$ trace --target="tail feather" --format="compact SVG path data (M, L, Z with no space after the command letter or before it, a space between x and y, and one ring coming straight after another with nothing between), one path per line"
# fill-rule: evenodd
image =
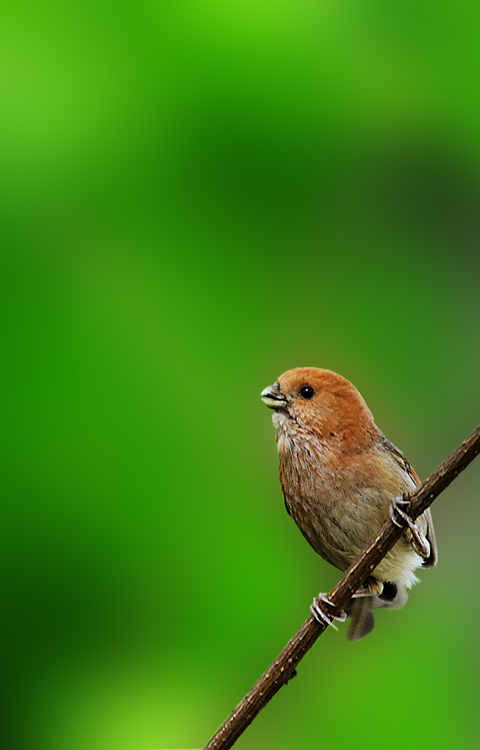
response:
M361 640L373 630L374 624L373 610L379 608L385 608L397 609L403 606L408 599L408 595L404 586L399 584L389 583L385 583L382 594L353 598L350 602L346 609L348 616L352 617L347 632L347 639L351 641Z
M352 617L348 628L346 636L348 640L353 641L360 640L370 633L374 629L373 604L373 596L353 598L347 608L347 614Z

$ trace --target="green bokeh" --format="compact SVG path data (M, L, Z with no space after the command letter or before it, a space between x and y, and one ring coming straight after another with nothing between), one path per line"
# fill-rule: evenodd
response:
M357 385L387 436L406 452L420 476L427 476L478 423L480 361L478 292L480 220L479 6L475 4L230 0L68 3L48 1L5 3L0 26L1 65L0 178L4 321L4 498L1 548L3 565L2 627L13 746L34 750L131 750L201 747L305 620L312 596L331 587L339 574L311 551L284 510L278 480L273 428L258 393L284 370L301 364L336 369ZM438 569L424 572L404 611L378 613L375 633L352 645L340 634L328 631L300 666L298 677L279 693L238 742L238 748L294 748L468 750L479 748L477 547L479 466L472 466L434 505L440 556Z

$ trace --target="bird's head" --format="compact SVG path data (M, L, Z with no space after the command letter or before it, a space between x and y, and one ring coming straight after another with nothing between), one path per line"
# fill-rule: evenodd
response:
M348 441L356 444L370 442L376 430L371 413L362 397L353 385L343 377L331 371L312 367L298 367L283 373L274 384L264 389L261 394L262 401L270 408L275 410L274 423L276 428L295 430L297 426L322 439L330 439L337 438L343 442Z

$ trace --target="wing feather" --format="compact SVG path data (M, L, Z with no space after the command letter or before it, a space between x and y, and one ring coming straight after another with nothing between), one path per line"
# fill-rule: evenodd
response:
M426 538L430 545L430 555L422 561L422 567L427 568L431 568L436 565L438 558L437 548L433 525L433 522L430 507L422 515L426 522ZM418 476L404 454L392 443L384 436L383 445L390 452L397 463L409 476L417 486L421 483Z

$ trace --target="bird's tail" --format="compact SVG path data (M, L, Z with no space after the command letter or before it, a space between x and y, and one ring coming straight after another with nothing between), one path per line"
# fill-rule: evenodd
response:
M388 582L384 584L382 593L378 595L361 596L352 599L346 609L348 616L352 617L347 632L347 639L351 641L360 640L370 633L374 627L374 621L373 610L379 608L388 607L386 608L397 609L403 606L408 599L408 595L404 586L400 584Z

